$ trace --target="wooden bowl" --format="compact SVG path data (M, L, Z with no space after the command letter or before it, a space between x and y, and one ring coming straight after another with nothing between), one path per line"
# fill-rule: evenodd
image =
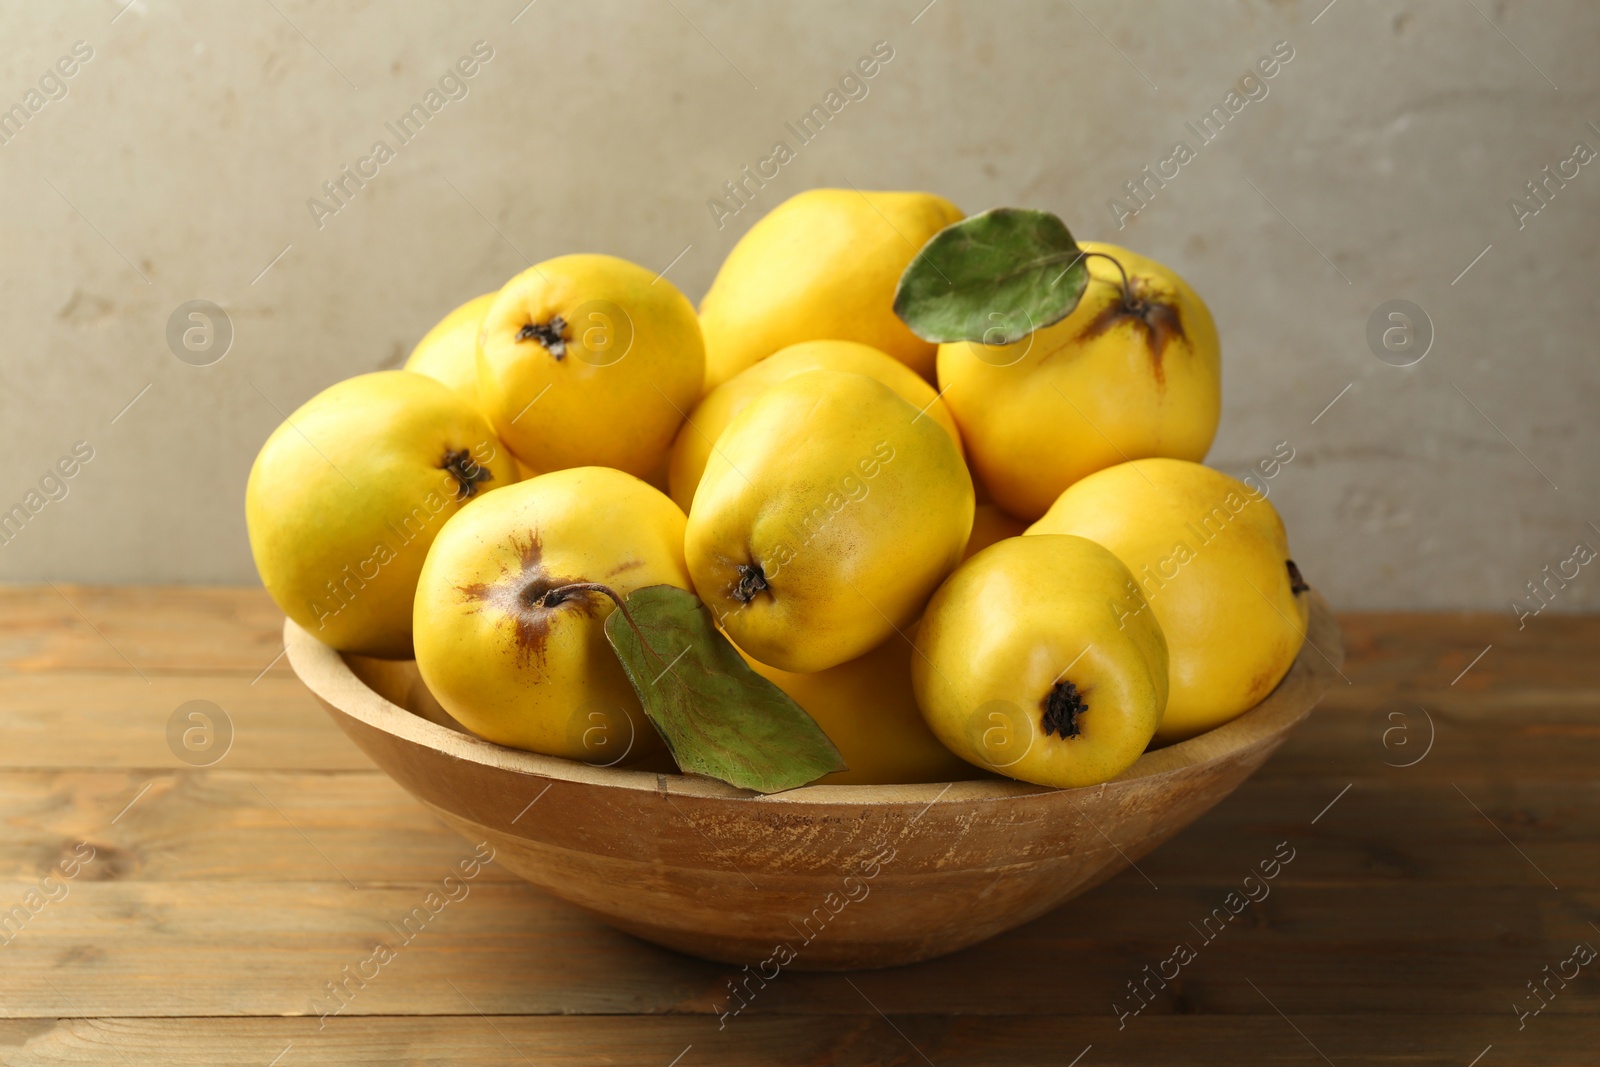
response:
M1240 717L1191 740L1145 753L1122 777L1094 787L1058 791L1002 779L911 785L818 785L763 797L705 778L598 767L499 746L466 733L450 721L425 689L413 663L342 656L286 620L285 639L291 666L349 736L389 775L473 843L487 841L508 868L535 885L638 937L691 954L756 969L840 970L898 965L948 954L1035 918L1109 878L1181 830L1231 792L1266 759L1326 692L1344 659L1339 630L1325 602L1313 591L1308 641L1284 681L1263 702Z

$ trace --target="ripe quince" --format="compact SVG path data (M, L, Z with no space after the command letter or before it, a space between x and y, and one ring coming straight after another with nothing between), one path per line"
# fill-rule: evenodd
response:
M464 396L475 407L480 407L477 378L477 343L483 319L497 293L488 293L472 299L453 309L423 336L404 363L404 369L427 375L451 387Z
M911 681L912 642L896 633L868 653L828 669L810 673L791 673L769 666L745 654L752 668L784 691L812 717L838 749L848 769L823 776L817 784L888 784L955 781L976 777L972 767L945 748L930 731L916 703Z
M606 766L633 762L651 755L661 743L604 633L604 622L616 606L604 593L567 588L586 583L604 584L621 597L644 586L667 584L690 589L682 552L685 517L668 497L637 478L611 468L580 466L534 477L463 512L442 530L424 564L413 606L417 665L424 681L446 711L469 730L495 743Z
M270 435L251 468L246 491L246 515L252 554L266 589L286 615L324 643L343 651L390 658L408 658L412 653L412 599L428 548L451 516L476 499L519 480L513 459L482 415L457 392L429 377L403 369L361 375L335 384L307 401Z
M1171 694L1157 738L1165 742L1185 739L1232 719L1264 699L1289 670L1304 640L1309 610L1306 585L1290 556L1283 521L1263 493L1216 470L1184 460L1156 458L1115 465L1076 482L1028 532L1028 536L1074 534L1102 544L1126 564L1138 591L1165 632L1170 655Z
M793 673L823 670L862 655L914 621L934 588L957 563L970 534L975 503L971 479L951 436L883 383L861 374L815 369L769 387L730 422L719 437L694 498L686 530L685 554L698 594L737 646L764 663Z
M935 346L918 338L894 315L892 304L901 273L926 241L945 226L964 217L950 201L926 192L887 192L817 188L790 197L754 224L728 255L701 304L701 324L706 343L708 391L780 349L801 341L828 339L854 340L880 349L931 381L934 373Z
M1039 518L1066 488L1089 474L1125 460L1159 456L1198 461L1204 458L1214 438L1220 414L1220 344L1207 307L1180 276L1159 263L1114 245L1082 242L1090 282L1075 309L1064 318L1006 346L959 340L939 346L938 379L942 396L955 417L976 473L1004 510L1029 521Z
M916 696L928 724L944 746L975 765L1042 786L1077 787L1107 781L1126 770L1148 746L1162 717L1168 695L1167 644L1152 612L1143 611L1128 568L1104 548L1081 537L1040 535L1002 540L964 562L931 599L919 630L911 670ZM1128 624L1120 627L1107 604L1127 605Z
M975 508L973 528L963 554L963 561L993 544L1011 537L1020 536L1029 525L1010 515L991 502L979 502Z
M850 341L822 340L792 344L751 366L707 394L680 429L672 449L668 477L671 496L687 512L715 441L733 418L771 385L805 371L821 369L861 373L881 381L945 429L960 449L960 434L950 413L931 385L901 362L868 345Z
M662 467L678 426L700 396L704 373L704 348L693 306L670 282L633 263L606 255L580 254L550 259L516 275L502 288L484 316L479 340L478 387L484 410L512 452L529 467L544 473L574 466L609 466L643 478Z

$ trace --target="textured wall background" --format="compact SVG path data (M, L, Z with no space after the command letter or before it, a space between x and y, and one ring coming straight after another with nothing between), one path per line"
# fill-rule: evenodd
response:
M706 0L422 2L67 0L7 7L0 19L0 107L40 105L0 147L0 511L20 501L81 440L94 455L0 552L4 580L254 582L241 505L253 453L284 414L336 379L398 363L435 318L536 260L571 251L606 251L663 269L697 301L726 250L762 211L809 185L936 189L970 211L1006 204L1052 208L1081 236L1118 240L1178 268L1210 304L1225 342L1225 420L1210 462L1238 474L1286 441L1295 457L1270 484L1305 573L1341 607L1475 607L1506 611L1528 583L1600 540L1596 254L1600 236L1600 162L1584 165L1520 224L1508 201L1573 156L1576 142L1600 150L1600 8L1583 0L1223 3L1005 2L730 4ZM879 40L894 57L755 200L719 228L706 201L757 160ZM348 204L318 226L306 201L359 157L479 39L494 57ZM172 311L191 298L215 301L232 321L232 349L212 366L177 360L164 339ZM1391 367L1368 348L1368 318L1393 298L1424 308L1436 337L1421 363ZM1280 40L1294 55L1210 144L1188 131ZM1195 156L1119 230L1108 202L1147 164L1153 167L1182 139ZM1600 565L1583 565L1551 609L1600 608ZM93 54L59 83L46 76L81 41Z

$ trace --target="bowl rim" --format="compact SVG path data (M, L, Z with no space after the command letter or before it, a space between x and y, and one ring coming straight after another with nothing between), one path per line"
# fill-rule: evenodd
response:
M585 785L695 797L753 800L771 803L818 803L856 805L891 803L945 803L993 800L1043 793L1074 792L1007 779L880 785L853 784L809 785L774 794L760 794L705 777L603 767L508 747L438 724L386 699L361 680L341 654L286 617L282 634L291 668L312 693L326 705L372 729L458 759L519 774ZM1135 763L1115 779L1081 789L1104 789L1107 785L1180 772L1231 757L1247 749L1272 742L1307 715L1336 676L1342 677L1343 647L1339 628L1325 600L1314 590L1307 593L1310 600L1306 639L1290 669L1268 697L1236 718L1192 738L1143 753Z

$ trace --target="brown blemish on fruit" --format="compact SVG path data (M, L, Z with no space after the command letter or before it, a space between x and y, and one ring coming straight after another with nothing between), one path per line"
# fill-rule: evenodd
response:
M644 566L644 561L637 559L633 559L624 562L613 568L605 574L605 578L611 578L631 570Z
M528 322L518 332L515 339L519 342L537 340L559 362L566 353L567 340L565 333L567 324L562 316L556 315L546 323Z
M1297 595L1309 590L1310 586L1305 581L1293 560L1286 560L1292 595Z
M1055 683L1042 702L1043 709L1042 728L1045 735L1058 734L1063 740L1081 736L1080 717L1089 709L1074 683L1065 680Z
M1130 322L1142 333L1151 357L1152 370L1158 383L1164 384L1164 351L1170 342L1187 340L1178 311L1172 304L1153 296L1151 287L1145 279L1135 275L1129 278L1130 300L1120 296L1112 300L1083 330L1081 338L1086 341L1097 337L1125 322Z
M513 535L510 543L518 558L518 566L505 572L501 580L493 583L475 583L456 587L465 602L475 602L479 611L485 606L495 609L511 620L519 667L538 661L542 666L553 621L559 612L574 611L593 618L595 605L589 597L575 596L547 601L547 594L566 586L588 581L581 577L561 577L550 574L542 560L542 542L535 531L529 529L526 542Z
M1247 707L1253 707L1268 696L1276 687L1277 679L1274 671L1266 670L1254 677L1247 687L1244 701Z

